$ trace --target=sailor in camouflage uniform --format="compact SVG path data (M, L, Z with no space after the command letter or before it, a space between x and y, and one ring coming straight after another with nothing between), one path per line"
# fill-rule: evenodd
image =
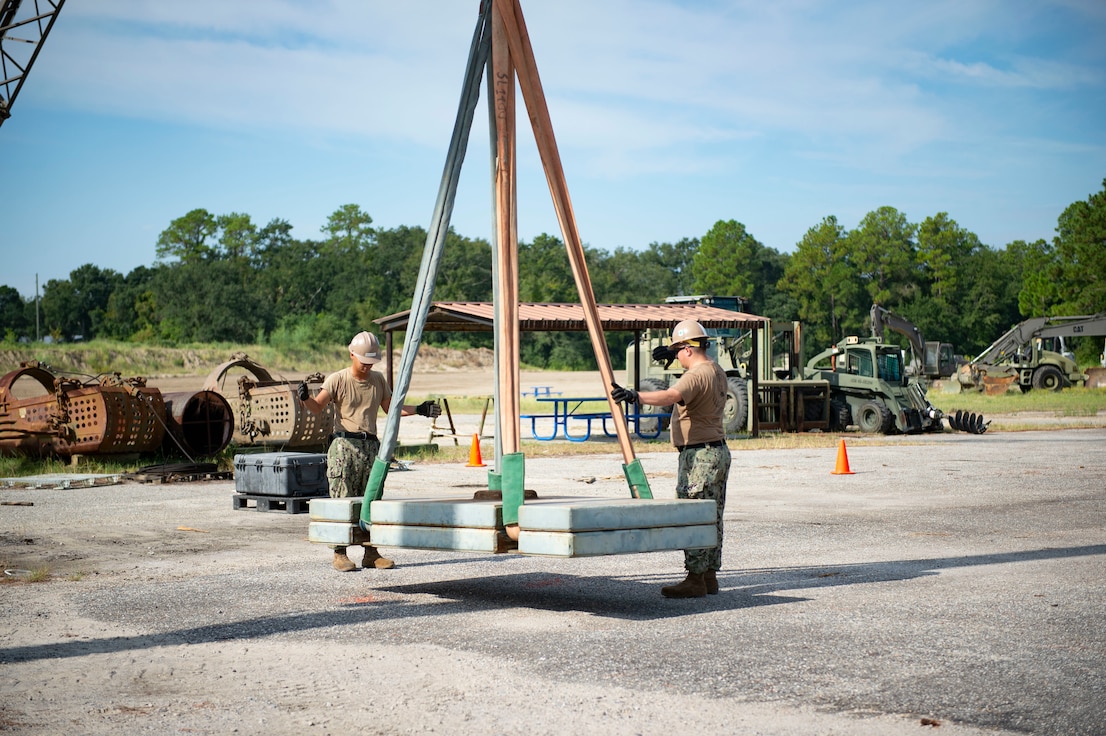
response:
M641 403L656 406L675 405L671 426L671 440L679 451L676 494L681 499L714 499L717 505L717 547L685 550L686 579L677 585L661 587L664 597L677 598L701 597L719 592L717 575L722 559L723 520L728 474L732 458L725 440L723 415L728 389L726 372L707 354L708 337L702 326L694 320L685 320L674 327L670 345L654 351L653 359L663 362L678 360L685 372L673 386L663 390L638 392L612 383L612 396L615 401Z
M327 455L327 471L330 495L333 499L364 496L372 466L380 445L376 432L379 410L389 411L391 392L384 376L371 368L382 359L378 339L370 332L360 332L349 344L351 366L328 376L317 394L312 398L306 384L300 383L298 394L305 408L318 415L331 401L335 402L337 423ZM394 567L393 561L380 555L376 548L365 543L362 568L388 569ZM434 401L426 401L416 406L403 406L402 416L419 415L432 418L440 415L441 409ZM357 566L347 557L347 546L334 546L334 569L345 572L356 570Z

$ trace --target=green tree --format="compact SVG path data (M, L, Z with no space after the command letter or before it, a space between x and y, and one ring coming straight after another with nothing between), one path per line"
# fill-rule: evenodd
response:
M451 229L448 233L434 289L434 299L442 301L490 301L492 297L492 252L489 244L486 240L464 238ZM407 294L408 307L415 287L412 281ZM418 257L421 262L421 247Z
M885 206L867 214L861 221L857 229L850 231L845 240L845 250L871 302L893 309L913 294L922 280L917 267L916 248L914 240L917 226L909 223L904 215L892 207Z
M743 224L733 220L717 222L701 240L692 262L693 293L746 297L750 300L752 312L778 318L790 317L795 308L786 294L779 292L777 285L783 275L788 257L762 244L748 232Z
M1056 253L1061 264L1062 294L1058 295L1061 300L1055 306L1057 312L1072 314L1089 314L1106 310L1106 179L1103 179L1103 190L1091 195L1087 200L1072 203L1060 216L1054 241Z
M34 326L27 318L27 305L19 293L15 288L5 285L0 285L0 339L10 334L16 338L26 336L33 336Z
M157 338L170 342L252 342L260 334L267 334L274 325L271 304L257 299L241 287L239 270L227 260L217 260L204 263L184 263L158 270L153 283L157 313Z
M999 251L985 246L977 249L964 261L960 280L965 286L958 308L958 333L950 331L948 337L936 333L930 338L951 342L957 351L969 356L975 356L1019 320L1018 299L1024 266L1024 255L1027 245L1020 240Z
M676 280L672 271L649 253L620 248L606 257L600 256L596 259L596 267L592 279L597 301L605 303L639 303L650 304L663 302L666 297L678 294L674 289Z
M961 290L962 264L982 246L977 236L963 228L944 211L924 220L917 229L917 260L928 287L926 296L945 306L954 304Z
M194 209L185 215L172 221L169 227L159 235L156 246L156 256L158 260L167 261L175 259L183 263L191 263L210 259L217 253L209 243L219 230L217 218L205 209Z
M219 254L232 260L245 262L253 256L258 245L258 228L253 224L250 215L239 213L232 213L228 215L221 215L215 218L219 236Z
M850 320L850 315L855 315L861 298L860 283L845 246L846 233L834 216L826 216L819 225L809 229L800 241L786 266L778 287L791 296L797 306L796 312L805 329L808 345L830 346L843 337L847 329L855 329L855 319Z
M338 252L364 250L368 249L373 243L377 233L371 226L373 221L370 215L355 204L347 204L340 207L328 217L327 223L320 230L328 236L327 241L328 246Z
M123 281L121 274L109 269L102 269L92 264L85 264L70 272L69 279L51 279L44 287L41 302L45 331L55 334L65 339L73 339L78 336L84 339L91 339L97 336L97 330L108 306L109 297L116 286Z
M525 302L579 303L579 296L564 243L556 237L544 233L537 236L529 243L519 242L519 300Z
M953 344L958 350L962 350L971 330L963 318L967 311L975 312L972 305L966 303L966 293L972 283L965 279L968 263L983 246L976 235L962 228L943 211L923 221L917 231L917 248L916 255L919 281L909 297L900 303L899 312L919 328L927 340L936 340ZM896 338L905 347L905 338Z
M748 232L743 224L734 220L724 221L719 220L701 239L699 248L692 261L693 289L695 293L732 296L745 296L753 302L755 309L762 306L757 299L757 286L758 266L764 256L765 247Z
M662 274L652 292L655 296L692 296L694 286L693 267L694 258L701 244L697 238L684 238L675 243L651 243L641 255L642 266L654 274L659 273L652 266L657 266ZM648 301L660 301L659 298Z
M134 339L138 336L153 334L153 326L150 322L151 312L147 307L153 297L152 284L155 272L143 265L134 269L115 286L107 300L107 304L100 318L96 333L98 337L105 337L122 340Z
M1018 296L1018 305L1022 315L1028 317L1034 317L1056 314L1055 308L1066 301L1068 291L1065 276L1066 269L1060 253L1055 245L1042 239L1028 244L1018 241L1017 246L1023 261L1023 275L1022 286Z

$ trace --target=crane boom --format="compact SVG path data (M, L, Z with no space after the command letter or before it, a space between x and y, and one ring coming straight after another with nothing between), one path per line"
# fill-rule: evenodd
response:
M52 27L66 0L34 0L30 3L20 0L0 0L0 126L11 114L11 108Z

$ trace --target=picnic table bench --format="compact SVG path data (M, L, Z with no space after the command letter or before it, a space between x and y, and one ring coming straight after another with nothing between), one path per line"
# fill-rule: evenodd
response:
M618 435L608 423L613 417L610 411L594 410L581 410L587 403L606 402L606 397L549 397L538 397L538 401L553 403L553 413L533 413L520 415L520 419L530 419L532 437L542 442L561 438L574 442L583 442L590 439L593 431L593 422L600 421L604 436L614 437ZM633 432L641 439L656 439L663 430L662 421L669 413L642 412L636 406L627 409L625 416ZM583 423L582 430L574 433L569 430L569 419ZM544 425L546 420L552 420L552 430L547 433L539 431L539 421ZM642 429L642 419L656 419L654 429Z

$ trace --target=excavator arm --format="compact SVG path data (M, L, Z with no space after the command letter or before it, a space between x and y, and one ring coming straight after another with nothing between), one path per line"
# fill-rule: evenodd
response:
M0 0L0 126L11 114L11 108L52 27L66 0Z
M907 320L892 313L878 304L873 304L870 310L870 316L872 335L882 342L885 327L901 334L906 337L910 344L916 361L924 363L926 355L925 342L921 332L917 327Z
M1106 336L1106 312L1101 312L1094 315L1085 315L1031 318L1019 323L1010 329L972 360L972 365L997 362L1021 349L1035 338L1060 337Z

